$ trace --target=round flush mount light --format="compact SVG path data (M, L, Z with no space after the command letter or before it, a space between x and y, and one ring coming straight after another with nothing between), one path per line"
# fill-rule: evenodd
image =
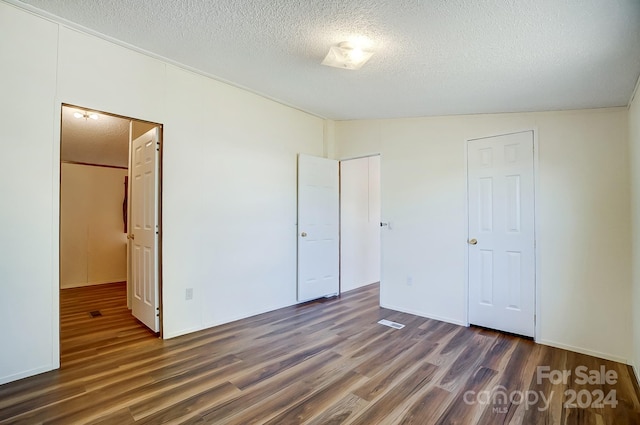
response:
M356 70L361 68L370 58L374 53L364 49L359 45L348 41L344 41L335 46L331 46L329 52L322 62L323 65L345 69Z
M81 112L77 111L72 115L76 118L84 118L85 120L89 119L96 120L100 117L97 113L85 111Z

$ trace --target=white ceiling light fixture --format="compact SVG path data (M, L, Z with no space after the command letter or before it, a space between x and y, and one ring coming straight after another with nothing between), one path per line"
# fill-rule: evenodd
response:
M366 50L359 46L347 41L340 43L336 46L331 47L327 55L322 62L323 65L345 69L356 70L360 69L372 56L373 52Z
M90 113L87 111L82 112L76 111L78 112L74 112L73 116L76 118L84 118L85 120L89 119L98 120L99 116L97 113Z

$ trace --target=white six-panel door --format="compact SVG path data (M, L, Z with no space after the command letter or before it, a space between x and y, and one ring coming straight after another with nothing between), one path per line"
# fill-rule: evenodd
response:
M339 290L339 184L338 161L300 154L298 160L298 301L306 301L338 294Z
M534 238L534 180L533 131L517 133L468 141L468 204L469 208L468 227L469 273L469 323L523 335L533 337L535 322L535 261Z
M131 215L131 225L129 237L131 250L132 284L133 293L132 300L132 314L154 332L159 332L159 300L158 277L158 206L157 202L158 188L158 160L159 132L158 128L154 128L132 142Z

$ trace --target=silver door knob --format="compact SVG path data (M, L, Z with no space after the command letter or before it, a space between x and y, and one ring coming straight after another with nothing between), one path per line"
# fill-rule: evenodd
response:
M306 237L307 235L307 233L306 232L302 232L301 235L301 237Z
M471 239L467 242L471 245L476 245L478 243L477 239L473 238L474 239Z

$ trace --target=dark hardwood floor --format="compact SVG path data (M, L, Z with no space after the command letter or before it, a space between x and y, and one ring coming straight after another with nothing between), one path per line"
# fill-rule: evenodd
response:
M536 344L529 340L478 328L465 328L378 307L378 284L345 293L342 297L290 307L170 340L159 340L132 318L125 306L125 285L114 284L61 291L61 369L0 386L0 423L121 424L139 423L246 424L589 424L640 424L640 392L629 366ZM399 330L375 323L383 317L407 325ZM564 383L544 377L545 366L553 379L562 371L571 371ZM609 375L597 380L591 371L604 371ZM582 384L583 375L590 373L594 382ZM91 318L89 311L99 310L103 315Z

